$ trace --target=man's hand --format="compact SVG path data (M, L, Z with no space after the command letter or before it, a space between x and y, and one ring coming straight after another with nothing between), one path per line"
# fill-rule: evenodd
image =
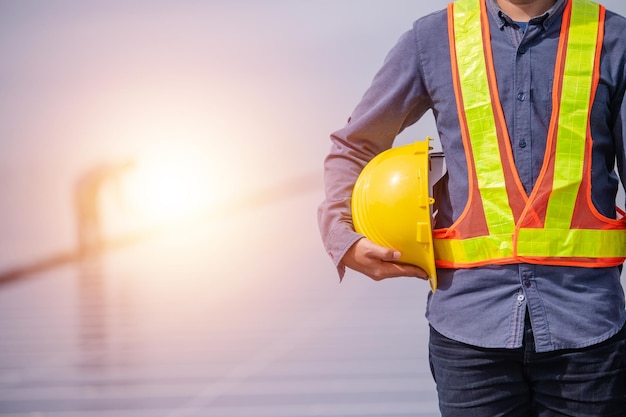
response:
M362 238L350 247L343 259L343 263L349 268L366 275L374 280L379 281L387 278L402 277L414 277L427 280L428 276L425 271L416 266L397 262L401 255L399 251L377 245L367 238Z

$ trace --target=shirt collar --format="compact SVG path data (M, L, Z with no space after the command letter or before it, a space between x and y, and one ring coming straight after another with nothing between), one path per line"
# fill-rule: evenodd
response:
M547 11L540 16L535 17L529 21L529 24L541 24L545 30L556 20L561 16L565 5L568 0L556 0L555 4ZM486 0L487 8L488 12L497 23L500 30L502 30L504 26L510 25L514 22L510 17L503 12L496 2L496 0Z

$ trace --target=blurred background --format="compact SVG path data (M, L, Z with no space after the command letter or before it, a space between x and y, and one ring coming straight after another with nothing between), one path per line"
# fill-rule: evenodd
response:
M322 161L330 146L328 134L343 125L394 42L419 16L444 7L448 1L368 0L240 0L0 1L0 262L0 416L251 416L436 416L436 397L426 358L427 326L423 317L428 284L405 278L377 284L351 273L341 285L319 241L315 210L322 198ZM398 138L401 143L438 135L429 115ZM604 1L608 8L626 15L626 6L619 0Z

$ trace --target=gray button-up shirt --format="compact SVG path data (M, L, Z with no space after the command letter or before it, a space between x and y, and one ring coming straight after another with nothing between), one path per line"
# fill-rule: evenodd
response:
M391 147L398 134L430 110L434 115L449 174L446 192L439 197L437 227L447 227L463 212L468 196L467 166L461 137L451 74L446 11L442 10L421 18L399 39L344 127L331 135L332 148L325 162L326 199L319 207L319 225L325 246L342 276L344 269L341 260L348 248L361 237L353 230L350 209L352 187L363 166L377 154ZM515 348L521 346L525 311L529 311L538 352L590 346L616 334L626 321L623 290L620 283L620 268L588 268L514 264L463 269L438 269L439 289L429 295L426 315L431 325L439 332L455 340L482 347ZM524 31L498 8L494 0L487 1L497 82L519 176L527 193L531 191L539 174L543 161L552 107L552 83L562 15L567 0L558 0L548 12L531 20ZM616 217L615 202L619 179L614 170L616 161L622 183L626 177L623 131L626 126L626 104L624 100L626 83L626 19L607 11L599 83L591 113L592 149L592 201L601 214Z

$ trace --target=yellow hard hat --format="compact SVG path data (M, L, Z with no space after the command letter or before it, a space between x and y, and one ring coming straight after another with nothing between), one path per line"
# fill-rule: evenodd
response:
M429 196L429 138L423 141L388 149L375 157L364 167L355 184L352 197L352 214L355 230L377 244L400 251L401 255L399 261L419 266L428 274L432 291L436 291L437 283L432 236L431 209L434 199Z

